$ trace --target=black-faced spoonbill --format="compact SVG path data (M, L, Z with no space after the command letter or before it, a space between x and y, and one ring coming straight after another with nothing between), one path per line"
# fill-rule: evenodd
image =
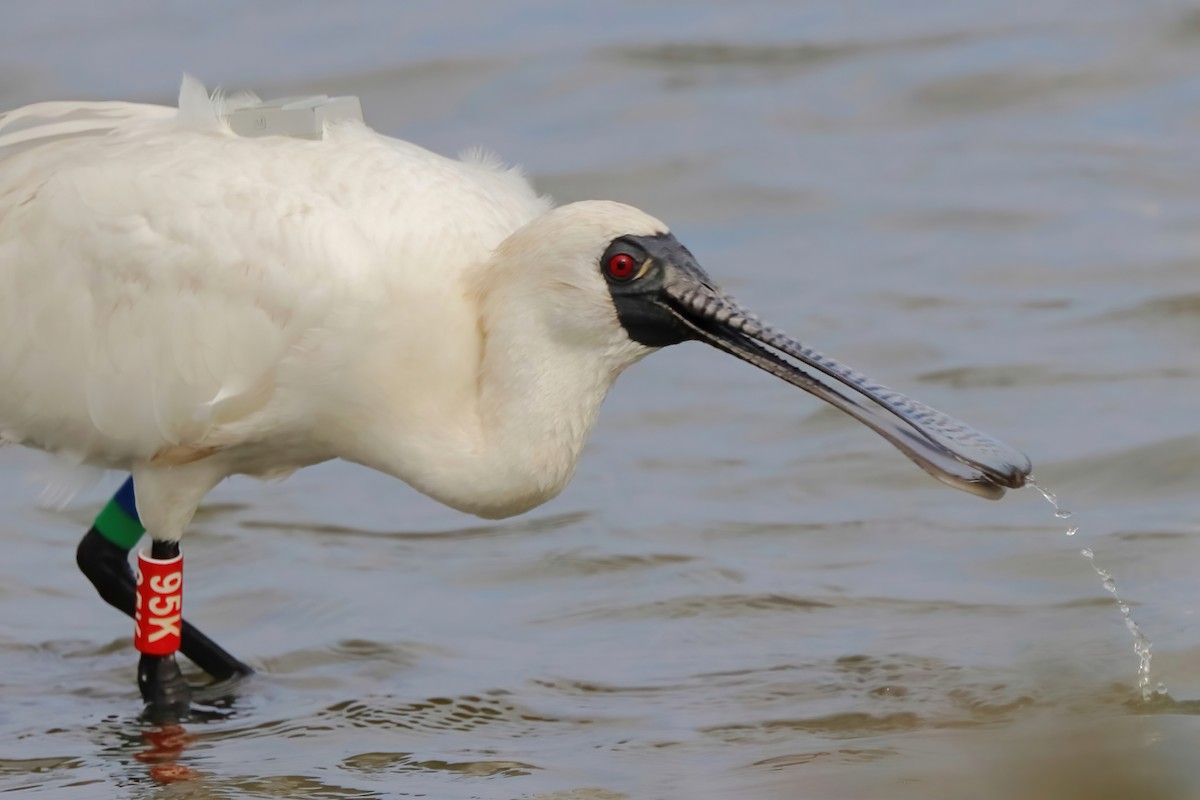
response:
M180 540L202 498L222 479L233 474L276 475L338 457L394 475L442 504L490 519L520 514L556 496L569 480L606 392L624 369L658 348L692 339L708 343L831 403L879 433L930 474L955 487L993 499L1025 482L1031 466L1022 453L865 377L766 325L719 288L660 221L630 206L597 200L553 207L518 173L482 156L453 160L377 133L355 120L328 124L319 139L237 135L227 119L254 99L214 100L192 80L184 80L179 109L128 103L43 103L0 115L0 438L133 475L79 545L78 563L108 602L135 618L140 687L151 708L169 715L185 712L189 696L173 655L179 649L218 679L250 670L182 620ZM137 588L126 557L145 526L153 543L140 557Z

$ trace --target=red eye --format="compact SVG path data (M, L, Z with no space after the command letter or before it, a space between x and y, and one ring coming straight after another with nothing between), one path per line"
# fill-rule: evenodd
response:
M636 260L631 255L624 253L617 253L609 258L606 269L607 275L614 280L621 281L625 281L634 277L638 265Z

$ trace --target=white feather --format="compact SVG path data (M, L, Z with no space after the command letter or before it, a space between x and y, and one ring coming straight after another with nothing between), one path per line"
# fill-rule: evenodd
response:
M37 503L40 507L60 512L78 495L89 490L98 484L105 474L105 470L97 467L75 461L63 454L55 456L47 456L36 462L29 470L26 476L38 489Z
M619 324L595 262L614 236L662 232L666 226L641 212L614 203L581 203L552 210L517 170L481 153L451 160L352 122L329 127L322 141L236 137L222 116L256 99L251 95L211 96L190 76L183 81L178 109L127 103L46 103L0 116L0 430L7 439L78 458L90 465L134 471L142 519L158 538L178 537L205 492L230 473L277 474L329 458L343 457L386 471L451 506L490 517L518 513L556 494L569 479L600 402L617 373L649 350L632 342Z

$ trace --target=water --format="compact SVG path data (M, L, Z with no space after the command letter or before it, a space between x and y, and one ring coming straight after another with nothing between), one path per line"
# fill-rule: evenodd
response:
M991 504L932 482L880 439L787 386L699 345L680 345L630 369L610 396L572 486L558 499L527 516L494 525L458 515L381 476L344 464L321 465L277 484L235 479L217 488L187 538L189 615L259 673L182 731L155 731L139 723L129 622L102 604L74 567L72 549L116 477L61 512L38 509L35 456L0 450L0 789L20 797L555 798L1179 798L1199 794L1200 627L1196 626L1198 558L1200 253L1200 17L1187 2L810 2L563 4L521 0L505 4L141 4L27 4L0 25L0 105L76 96L169 100L184 68L209 82L278 96L300 92L357 93L375 126L449 153L480 143L527 167L540 189L562 200L601 196L637 204L666 220L715 279L768 320L816 348L1030 453L1039 477L1088 514L1074 539L1060 536L1028 492ZM1121 597L1154 640L1153 673L1172 693L1143 700L1110 597L1078 563L1083 544L1120 580ZM176 766L192 776L163 790L157 784Z
M1103 589L1111 594L1122 615L1124 623L1134 639L1133 649L1139 660L1136 685L1144 701L1150 701L1155 694L1166 695L1166 685L1160 682L1153 690L1150 686L1151 674L1152 642L1142 631L1132 616L1129 605L1121 598L1111 572L1096 564L1093 549L1084 547L1079 552L1101 579ZM1057 495L1036 483L1031 475L1026 483L1040 493L1055 508L1054 515L1057 519L1068 519L1074 516L1072 512L1061 507ZM1070 526L1065 530L1066 536L1074 536L1078 531L1078 526Z
M1149 686L1150 680L1151 653L1152 643L1142 632L1132 616L1128 605L1120 596L1111 573L1095 563L1093 551L1089 548L1084 548L1079 551L1101 578L1103 588L1113 596L1123 616L1124 622L1134 639L1134 651L1139 658L1137 685L1143 700L1150 700L1154 693ZM1165 684L1160 683L1155 691L1161 694L1166 692Z

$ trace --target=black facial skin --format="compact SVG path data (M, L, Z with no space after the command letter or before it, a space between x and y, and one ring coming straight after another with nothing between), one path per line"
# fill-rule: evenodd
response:
M692 254L669 232L653 236L626 236L614 240L600 260L601 272L605 275L620 323L633 340L645 346L659 348L696 338L692 329L682 323L676 315L662 301L666 266L670 265L696 273L707 285L709 277L698 267ZM605 268L613 256L620 253L628 253L640 265L646 264L648 268L642 277L624 281L609 278Z
M955 419L876 382L768 326L713 283L688 250L668 232L652 236L622 236L610 243L598 266L607 283L619 321L632 340L648 347L658 348L696 339L741 359L837 407L884 437L930 474L948 484L981 497L997 499L1008 489L1024 486L1032 468L1027 456Z

